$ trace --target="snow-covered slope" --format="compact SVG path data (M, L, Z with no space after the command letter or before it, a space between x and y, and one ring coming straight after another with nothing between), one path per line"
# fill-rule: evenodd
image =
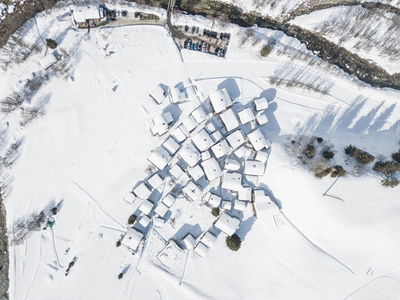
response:
M18 158L11 168L4 169L2 175L12 179L6 201L8 224L10 231L19 219L43 208L52 201L64 203L53 228L32 233L22 244L10 247L10 299L315 299L362 298L367 294L384 294L386 299L395 299L399 289L399 203L398 189L383 188L377 174L369 173L362 177L345 176L335 184L330 192L344 201L322 195L334 181L329 177L319 180L289 157L283 145L291 134L319 135L335 144L339 152L349 143L364 147L374 155L387 155L398 150L400 109L397 104L400 93L392 90L379 90L356 85L344 75L324 74L333 84L328 95L321 95L301 89L288 90L271 86L268 81L275 71L288 66L301 68L303 64L273 53L263 60L258 54L262 44L276 32L255 29L261 38L257 47L239 41L243 30L234 25L224 29L233 35L226 59L184 49L181 55L167 30L160 26L133 26L95 29L89 34L71 28L69 21L58 21L59 11L38 16L38 27L26 28L25 43L31 43L40 38L56 37L71 68L67 76L50 76L58 64L48 71L50 78L30 100L21 104L25 109L44 102L44 115L21 127L21 108L9 114L1 113L1 126L5 143L1 150L3 156L11 143L23 139ZM268 122L265 127L272 145L266 173L260 183L282 209L260 212L258 219L248 214L237 232L243 240L240 251L232 252L227 247L222 233L205 258L187 250L170 269L162 266L156 256L166 244L164 238L179 236L184 230L205 231L214 218L207 207L179 199L171 212L175 221L150 232L140 252L134 256L126 247L116 247L116 242L125 232L128 218L137 207L122 198L136 183L146 177L147 159L153 150L163 142L164 138L152 137L147 126L154 105L147 92L160 83L172 87L190 77L204 96L225 86L234 98L244 103L262 95L270 102L267 112ZM44 47L41 53L33 54L23 63L0 71L1 99L10 94L10 87L17 89L33 72L43 74L36 62L45 54ZM280 37L277 42L304 51L304 47L285 37ZM68 276L64 273L75 256L77 259ZM314 72L328 72L316 64ZM180 119L188 114L183 104ZM197 18L198 24L207 24L205 19ZM184 16L189 25L194 20ZM126 272L120 281L117 274Z

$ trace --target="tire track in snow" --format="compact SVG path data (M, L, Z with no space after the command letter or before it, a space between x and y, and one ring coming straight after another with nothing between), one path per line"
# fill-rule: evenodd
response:
M328 256L337 262L348 270L355 275L355 272L349 267L334 256L321 248L314 243L299 229L294 225L282 211L280 211L280 212L286 220L302 237L315 248L320 252Z

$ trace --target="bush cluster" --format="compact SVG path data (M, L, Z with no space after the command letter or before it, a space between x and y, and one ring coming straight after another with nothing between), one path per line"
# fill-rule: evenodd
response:
M368 164L374 161L375 159L375 157L369 153L358 148L352 145L350 145L345 148L345 154L350 156L354 158L360 163L364 164Z
M260 54L262 57L266 57L270 54L271 50L271 49L270 45L267 45L263 46L260 52Z
M241 245L241 241L240 237L236 234L231 235L233 236L228 236L226 239L227 247L233 251L238 251Z
M211 212L213 216L217 217L217 215L218 217L220 213L220 209L217 207L213 207L215 208L212 208Z
M334 153L331 151L327 149L323 151L322 154L324 158L328 160L334 157Z
M332 168L331 177L341 177L345 175L346 174L346 170L341 166L340 165L336 165Z
M332 169L331 168L327 168L324 170L314 174L316 176L314 177L321 178L322 178L330 174Z
M315 146L311 144L309 144L306 147L305 151L304 149L304 155L308 158L312 158L314 157L316 153L315 152Z
M48 47L52 49L56 49L58 45L56 41L52 39L46 39L46 43Z
M385 186L391 187L393 188L399 185L399 181L396 179L389 179L385 178L387 179L382 180L382 184Z
M378 172L383 173L385 177L389 177L390 176L397 171L399 171L400 169L400 164L396 162L392 161L383 161L379 160L381 161L376 162L373 168L373 170L377 171Z
M137 216L133 214L129 217L128 222L128 224L131 225L136 221L137 217Z

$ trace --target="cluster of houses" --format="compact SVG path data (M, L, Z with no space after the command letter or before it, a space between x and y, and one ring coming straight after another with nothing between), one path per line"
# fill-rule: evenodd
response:
M157 171L150 175L147 180L139 183L125 198L129 202L140 201L138 222L145 230L151 223L156 227L162 227L170 215L169 211L178 199L183 197L190 201L203 204L212 208L219 208L220 214L210 228L197 237L188 234L180 241L170 240L164 249L159 253L158 258L164 265L171 266L184 249L193 249L199 256L204 257L215 242L220 231L230 237L239 228L241 221L234 212L242 212L246 209L252 209L256 215L255 203L270 201L264 190L258 188L258 178L264 174L271 144L260 127L268 121L265 111L268 107L268 101L264 98L255 99L245 105L232 101L227 89L223 88L212 93L182 120L175 120L170 113L163 113L153 119L149 129L153 135L166 136L165 141L147 158ZM190 81L172 90L159 86L150 91L150 95L157 104L161 104L166 98L171 97L171 103L180 103L197 94ZM145 234L131 227L121 243L136 251ZM173 180L174 188L164 193L159 201L153 201L149 198L152 192L163 185L168 176Z

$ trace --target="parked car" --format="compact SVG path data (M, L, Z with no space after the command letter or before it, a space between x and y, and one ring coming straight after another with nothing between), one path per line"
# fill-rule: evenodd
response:
M186 44L186 48L189 49L190 49L191 45L191 40L189 40L185 41L188 42Z
M196 50L197 52L199 43L200 42L196 42L194 45L194 50Z
M199 27L196 27L195 32L195 34L198 34L199 32Z
M207 29L204 29L203 32L203 36L205 36L206 35Z
M191 32L193 33L191 34L195 33L196 28L197 27L193 26Z
M140 13L139 12L135 12L134 16L135 18L139 18L140 17Z
M112 18L115 19L117 15L117 14L116 10L112 10L111 15Z
M194 50L194 43L191 43L190 48L190 50Z
M226 36L227 39L229 40L231 36L230 33L227 33Z
M221 40L224 39L224 33L220 33L220 38Z
M224 48L221 52L221 57L225 57L227 50L227 48Z
M127 10L123 10L122 12L122 16L125 17L127 16L128 12Z
M218 53L220 49L218 46L215 50L214 54L218 56L221 56L219 55L218 54Z
M206 50L206 45L207 44L203 43L202 48L202 52L205 52Z
M210 47L209 43L208 45L207 43L206 47L205 51L206 49L205 53L206 51L208 54Z
M186 49L188 45L188 40L185 40L183 48Z
M188 32L189 28L188 24L187 26L186 24L184 30L185 28L185 32Z

